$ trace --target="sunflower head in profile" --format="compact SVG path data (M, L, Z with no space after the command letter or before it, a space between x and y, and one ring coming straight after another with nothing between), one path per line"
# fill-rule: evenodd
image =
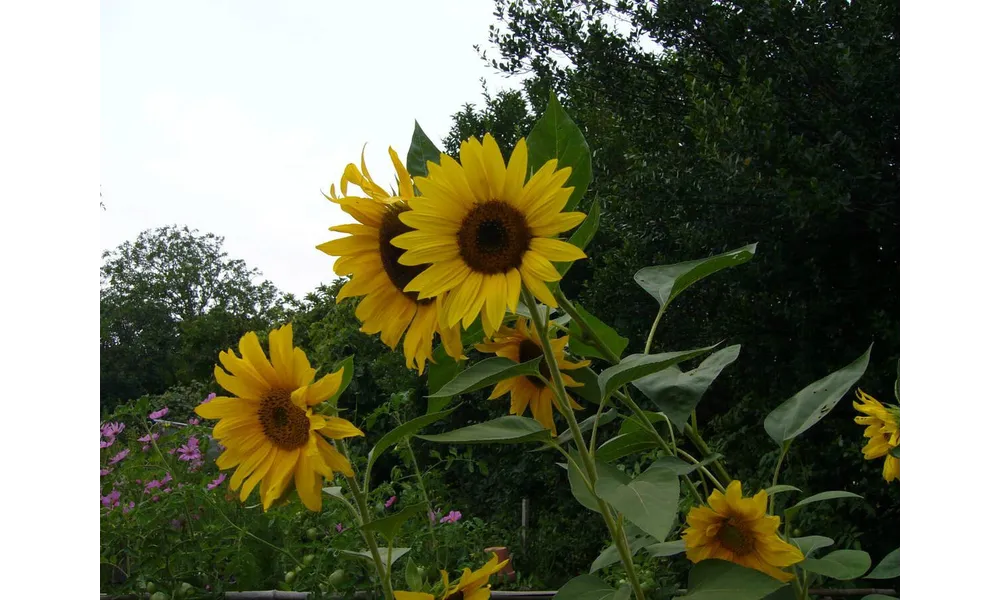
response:
M400 215L400 220L414 230L393 239L392 243L406 251L398 260L403 265L429 265L408 283L404 291L419 292L419 298L431 298L449 292L443 303L443 324L450 327L461 322L467 329L480 314L485 333L490 336L500 327L507 308L515 312L522 285L548 306L558 305L545 283L559 280L561 276L551 263L576 261L586 256L578 247L553 237L578 225L586 216L581 212L562 212L573 191L573 187L564 187L571 173L571 168L557 169L557 160L547 161L526 183L528 152L525 139L518 140L507 165L492 135L487 134L481 143L473 137L460 145L460 163L442 153L440 165L428 162L428 176L414 179L423 195L410 200L410 211Z
M395 151L390 147L389 152L397 175L399 192L391 194L373 182L362 155L360 171L353 163L346 167L340 183L341 197L337 196L335 187L331 186L329 199L339 205L341 209L355 219L356 223L334 226L330 230L348 235L319 245L317 248L327 254L339 257L333 265L336 275L351 277L338 292L337 301L356 296L363 296L355 311L362 324L361 331L371 334L380 333L382 341L394 350L405 331L403 349L407 366L421 373L431 355L434 335L438 332L449 355L457 359L463 358L458 327L443 327L439 326L443 297L420 299L414 291L403 291L413 279L424 271L425 267L400 264L398 260L403 251L390 243L393 238L413 230L399 219L409 211L414 192L410 177ZM348 196L348 183L361 188L362 196Z
M544 359L538 365L543 379L530 375L517 376L502 381L494 387L490 399L499 398L509 392L511 396L510 414L522 415L526 408L530 406L532 417L551 431L555 436L556 430L553 418L553 405L557 408L555 395L549 384L554 379ZM514 328L502 326L491 341L475 345L480 352L496 354L516 362L527 362L543 355L538 335L525 318L519 317ZM589 366L589 360L573 363L566 359L565 351L569 337L549 339L564 385L568 387L578 387L583 386L565 372ZM569 397L572 408L579 410L583 408Z
M237 468L230 478L230 490L241 489L240 500L244 502L259 483L264 511L281 498L294 478L296 492L307 508L317 511L321 508L321 478L333 479L334 471L353 476L350 461L326 441L325 436L337 440L364 434L347 420L313 413L313 407L336 394L342 383L343 369L315 381L315 372L302 349L292 346L292 325L286 325L269 333L269 360L253 331L243 336L239 343L240 357L232 350L219 353L221 365L215 367L215 376L218 384L231 393L231 397L217 396L194 409L203 418L220 420L213 428L213 435L226 449L215 461L221 470Z
M864 436L870 440L862 450L865 460L875 460L884 456L883 477L887 483L900 479L900 459L890 454L891 450L899 446L900 441L899 418L898 407L887 407L863 391L859 389L855 392L860 402L854 402L854 408L864 415L855 417L855 422L866 426Z
M751 498L743 498L741 481L731 481L724 494L715 489L708 499L708 506L692 507L687 516L687 527L682 535L685 543L687 557L694 563L707 559L721 559L760 571L782 581L788 581L794 578L792 574L781 569L805 560L798 548L781 539L777 532L780 525L779 517L766 515L768 494L762 490Z
M403 591L394 591L394 600L488 600L491 596L490 587L488 583L491 576L501 571L508 563L509 559L500 562L498 556L494 553L489 561L480 568L475 571L465 568L460 578L454 586L450 586L447 571L441 571L442 592L436 596L431 593Z

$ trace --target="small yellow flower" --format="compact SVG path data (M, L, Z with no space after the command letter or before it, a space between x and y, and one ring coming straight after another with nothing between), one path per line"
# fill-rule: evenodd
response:
M215 461L220 469L238 467L230 478L230 489L234 491L241 488L240 499L243 503L259 482L263 507L265 511L287 490L293 478L298 495L307 508L314 511L321 510L321 478L332 479L335 471L351 476L353 472L349 461L328 443L323 436L338 440L364 434L347 420L313 413L313 407L334 395L341 387L343 368L314 382L316 370L312 368L303 350L293 346L291 324L269 332L270 360L264 353L256 335L252 331L243 336L239 343L240 358L231 349L218 355L223 367L215 366L215 377L220 386L232 393L234 397L218 396L194 409L204 419L219 419L211 434L227 449Z
M494 553L489 561L482 567L474 571L466 568L454 587L449 587L449 581L447 572L441 570L443 589L438 599L432 594L422 592L394 591L394 600L490 600L490 587L488 583L490 577L504 568L510 559L499 562L498 556Z
M340 183L341 197L337 196L335 187L331 185L329 199L354 218L358 223L334 226L330 230L348 235L319 245L318 249L329 255L339 257L333 265L336 275L352 276L337 295L337 302L349 297L364 296L355 312L362 324L361 331L371 334L379 333L383 342L394 350L405 332L403 350L407 366L422 374L426 362L431 356L434 334L438 333L447 352L456 360L463 358L459 329L440 326L441 308L446 296L419 300L416 293L403 290L425 267L401 265L398 260L403 251L389 242L397 236L414 230L401 221L400 216L409 211L414 192L409 175L393 148L388 149L395 169L400 189L398 195L390 194L371 179L362 154L360 171L353 163L347 166ZM349 183L361 188L363 196L347 196Z
M490 337L501 326L506 308L515 313L522 285L548 306L558 306L546 283L560 280L561 276L552 263L574 261L586 257L578 247L552 237L578 226L586 216L579 212L562 212L574 188L564 186L571 173L570 167L557 170L557 160L549 160L526 182L528 151L524 138L517 142L506 166L497 142L487 133L481 142L473 138L461 143L460 162L441 154L441 165L428 162L428 177L413 180L423 195L410 200L411 211L401 214L400 221L414 230L393 238L392 243L407 251L398 259L401 265L430 265L405 286L406 292L418 292L421 299L435 297L448 292L444 305L443 325L451 327L461 322L467 329L480 314L485 334Z
M858 388L856 392L857 397L861 402L854 402L854 408L866 416L855 417L855 422L866 426L864 436L870 440L862 450L865 460L874 460L884 456L883 477L887 483L900 479L900 459L889 454L890 450L899 446L900 438L898 411L892 408L888 408Z
M499 398L510 391L511 396L510 414L522 415L526 408L530 406L532 417L551 431L555 436L556 430L553 418L553 405L557 408L555 394L546 382L534 376L518 376L501 381L495 386L489 399ZM520 316L514 329L504 326L493 336L492 341L475 345L477 350L496 354L517 362L526 362L543 355L540 340L534 328L528 326L528 321ZM549 340L565 386L570 387L579 387L583 385L564 372L585 367L591 364L589 360L573 363L565 360L565 348L569 341L568 336ZM540 374L549 382L554 381L547 364L543 359L539 366ZM583 408L570 397L571 408L579 410Z
M688 527L683 533L687 556L694 563L707 559L721 559L760 571L782 581L790 581L794 575L780 569L803 561L804 557L799 549L781 539L777 533L780 523L779 517L766 515L768 495L763 489L751 498L743 498L741 481L731 481L724 494L715 489L708 499L708 505L691 509L687 516Z

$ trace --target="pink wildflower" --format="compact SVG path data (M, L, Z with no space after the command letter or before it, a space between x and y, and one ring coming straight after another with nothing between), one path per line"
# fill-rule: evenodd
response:
M222 484L226 478L226 473L221 473L218 477L207 485L206 490L210 490L215 488Z
M440 523L454 523L461 519L462 515L460 511L450 511L448 515L445 516L440 519Z
M192 418L188 420L188 423L195 426L200 424L200 420L197 418Z
M135 503L134 501L130 501L128 505L122 505L122 510L123 514L126 514L135 508Z
M152 502L158 502L160 499L161 498L157 495L154 495L151 499Z
M212 400L217 396L214 392L209 394L208 395L200 404L204 404L211 401Z
M150 494L151 490L158 489L161 487L161 482L154 479L146 484L144 493Z
M168 487L166 488L165 488L161 491L165 494L170 493L172 490L172 488Z
M106 424L101 427L101 433L103 437L109 438L113 438L119 434L124 430L125 426L123 423L116 422Z
M165 407L161 409L153 412L148 415L150 419L156 420L161 418L165 416L169 413L169 407Z
M397 498L395 495L389 498L385 503L385 508L389 508L390 507L396 502Z
M109 495L105 496L101 496L101 504L106 507L114 508L119 505L120 492L117 490L113 490Z
M342 533L344 530L342 523L337 523L335 527L335 528L338 533Z
M163 483L167 483L171 481L172 481L172 477L170 473L168 473L160 480L162 484Z
M100 476L103 477L111 473L111 469L101 469L100 472Z
M102 449L107 448L114 444L116 440L113 436L112 438L108 439L101 440L100 443L100 448Z
M126 448L120 452L110 459L108 464L111 465L115 464L123 460L131 451L127 448Z
M149 443L156 440L160 438L159 434L154 432L154 433L143 436L137 439L137 441L142 442Z

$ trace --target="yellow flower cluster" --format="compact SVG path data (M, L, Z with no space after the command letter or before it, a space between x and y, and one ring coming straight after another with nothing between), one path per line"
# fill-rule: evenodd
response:
M891 449L898 447L900 442L898 411L888 408L858 388L856 394L860 402L854 402L854 407L865 416L855 417L855 422L866 426L864 436L870 440L862 450L865 460L873 460L884 457L883 476L886 482L891 482L900 478L900 459L890 454Z

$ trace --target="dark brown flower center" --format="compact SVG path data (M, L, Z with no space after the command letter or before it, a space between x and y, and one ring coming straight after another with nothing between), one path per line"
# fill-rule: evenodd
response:
M290 399L290 391L282 389L272 389L263 397L257 414L265 436L273 443L282 449L289 450L300 448L308 442L310 431L310 421L304 410L294 405Z
M394 286L412 300L422 304L431 302L432 299L417 300L418 296L417 292L404 292L405 287L418 275L426 269L428 265L412 266L401 265L398 261L400 256L406 251L391 244L391 240L401 234L414 230L400 221L399 214L411 210L404 203L397 203L388 207L379 230L379 249L381 262L384 270Z
M520 267L523 256L528 249L532 235L524 215L508 203L492 200L477 205L468 213L462 223L458 233L459 251L462 258L468 266L479 273L488 274L505 273L511 269Z
M727 549L740 556L750 554L753 550L753 538L745 530L738 526L733 524L731 520L727 520L721 527L717 535L718 539Z
M544 354L539 345L530 339L525 339L519 343L518 355L520 362L528 362ZM543 377L541 379L534 375L528 376L529 381L539 388L545 387L551 375L547 362L543 359L539 364L539 371Z

